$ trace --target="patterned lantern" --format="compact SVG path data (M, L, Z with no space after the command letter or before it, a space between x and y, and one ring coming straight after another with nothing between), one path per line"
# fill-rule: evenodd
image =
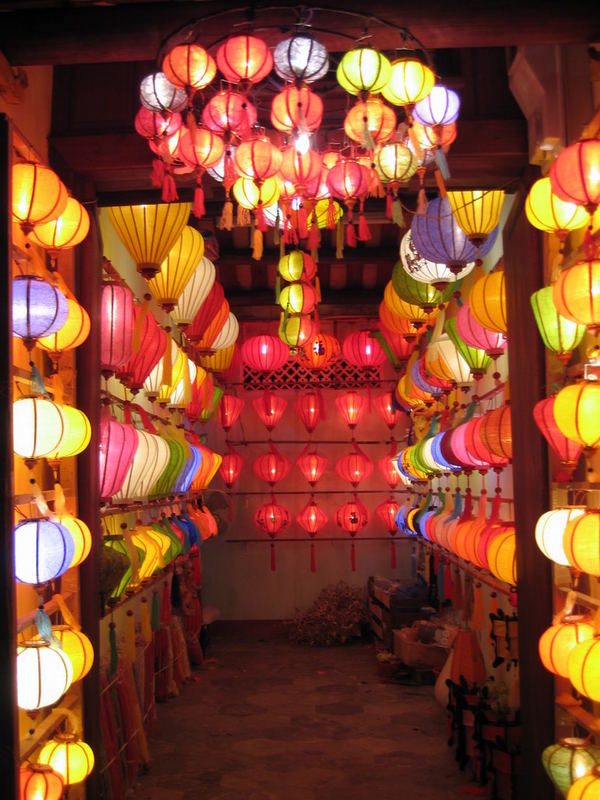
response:
M460 99L457 93L437 83L431 90L426 97L415 104L413 111L413 116L417 121L426 126L446 125L455 121L458 117L460 106Z
M555 399L553 412L556 423L561 433L565 436L588 450L594 449L600 445L600 385L591 381L584 382L567 386L560 391Z
M282 314L278 331L279 337L290 348L290 352L293 354L314 336L316 326L311 317L303 314L289 314L286 319L285 314Z
M313 338L302 348L301 353L303 360L306 361L311 369L321 369L331 364L339 357L340 351L340 346L338 340L333 336L327 334L319 333Z
M393 430L396 424L400 421L401 415L399 411L394 405L393 400L393 396L391 391L388 391L374 398L373 405L382 418L383 420L390 430Z
M245 34L229 37L218 49L216 55L216 64L226 80L232 83L255 84L266 78L273 66L273 58L266 43L257 37Z
M363 330L348 335L344 341L342 349L345 360L352 365L362 368L376 368L382 365L386 359L385 353L376 339L372 337L369 331Z
M273 98L271 109L271 121L274 128L280 131L290 133L294 131L306 132L315 131L320 127L323 113L323 102L319 96L311 91L307 86L288 86Z
M299 395L295 402L295 407L296 413L300 420L306 428L307 432L312 433L321 419L323 411L323 405L322 400L316 392L312 391Z
M204 252L204 240L201 234L191 226L186 226L165 260L161 265L160 271L148 284L149 288L157 301L168 312L173 309L200 262Z
M180 329L185 330L192 322L208 296L215 283L216 271L213 262L203 256L191 276L171 313L172 319Z
M404 267L402 259L395 264L392 274L392 284L396 293L404 302L420 306L424 309L430 310L440 305L452 295L454 287L450 285L444 285L441 287L444 291L443 295L434 285L417 280L411 276Z
M447 289L445 284L457 282L470 273L474 267L474 262L465 264L459 271L454 271L444 263L435 263L422 256L415 247L410 228L401 240L400 251L400 262L404 270L416 281L431 284L440 291Z
M17 706L26 711L35 711L53 705L66 693L72 682L73 671L69 658L60 648L49 644L45 641L33 640L20 643L17 647L16 669L17 673ZM52 765L57 772L62 774L61 770Z
M552 190L550 177L545 177L537 180L533 185L528 194L525 206L526 217L532 225L540 230L557 235L561 242L565 240L570 231L578 229L589 224L589 215L585 208L574 203L561 200Z
M570 360L572 350L576 348L581 341L585 333L585 325L581 325L562 315L558 311L554 301L554 288L550 285L535 292L531 295L531 302L536 323L545 347L555 354L565 364Z
M51 256L56 256L58 252L71 249L82 242L86 237L89 231L90 223L89 215L85 208L75 198L69 197L65 208L61 214L55 219L42 225L36 225L30 235L33 241L45 248Z
M594 628L588 617L581 615L569 615L562 618L560 622L547 629L539 639L539 652L540 658L545 668L554 674L567 678L569 677L568 662L569 656L574 647L583 641L591 640L594 635Z
M585 508L581 507L570 507L566 508L557 508L547 512L538 519L535 530L536 543L543 554L555 563L562 566L569 566L569 562L564 549L564 533L567 526L571 521L584 514Z
M558 426L554 414L555 397L539 400L534 406L533 414L536 424L553 451L568 474L572 473L578 461L582 451L582 445L566 437Z
M171 82L163 72L157 72L148 75L140 82L140 101L143 106L151 111L164 114L180 111L186 107L188 103L188 97L185 91L171 83Z
M212 97L204 107L202 114L202 123L211 130L222 134L227 138L230 134L241 135L246 135L257 122L257 113L255 108L245 95L231 90L222 90Z
M163 59L162 66L163 71L167 78L172 84L189 92L201 90L211 83L216 73L216 63L203 47L196 44L182 44L172 48Z
M600 511L594 510L588 510L583 514L572 517L564 529L563 542L564 553L569 564L576 569L594 576L600 576Z
M457 329L457 323L455 318L448 318L445 323L445 330L458 351L468 365L473 375L477 379L481 378L489 367L491 363L491 359L484 350L471 347L464 342L459 335Z
M138 444L137 434L133 426L120 423L108 414L102 413L100 424L99 445L99 493L101 501L108 499L120 490L133 460Z
M314 487L321 478L328 464L328 459L324 456L316 452L311 452L306 450L297 457L296 464L311 487Z
M353 536L360 530L367 525L370 517L368 509L356 498L344 504L337 509L335 517L338 526Z
M456 330L457 334L464 342L469 347L483 350L489 357L494 358L499 357L507 346L507 340L505 335L500 333L496 333L482 326L474 317L470 310L469 303L467 302L460 307L456 317Z
M370 97L363 101L359 101L348 111L344 120L344 131L349 138L366 148L372 150L378 144L383 144L390 139L396 127L396 117L392 109L387 106L378 97Z
M84 781L94 768L94 754L89 745L83 741L75 734L62 733L55 736L43 746L38 758L40 763L49 765L62 776L67 787Z
M219 421L223 429L228 432L238 419L245 405L245 401L243 399L231 394L224 394L221 399L218 410Z
M39 585L60 577L71 565L75 551L73 539L68 529L59 523L44 518L32 518L21 521L14 527L15 576L18 582L34 585Z
M227 488L231 489L237 480L245 463L242 456L230 446L230 451L224 454L222 462L219 469L219 473Z
M113 283L106 283L102 288L100 321L101 331L101 347L100 362L103 375L110 376L116 369L131 357L133 332L135 316L134 311L133 294L127 286Z
M416 58L402 58L392 62L390 78L382 90L383 97L394 105L402 106L413 105L426 98L434 86L435 78L433 71Z
M140 330L138 351L132 354L129 360L119 366L116 371L116 376L135 394L139 391L152 371L159 363L164 354L168 342L172 341L157 323L151 312L137 304L134 309L135 316L134 331L139 327L139 319L142 314L144 315Z
M471 190L469 191L452 191L447 193L447 197L455 217L460 227L467 235L470 241L478 247L482 244L499 223L504 197L504 190Z
M282 155L280 150L266 137L262 137L243 142L237 147L234 157L234 163L240 177L260 182L274 176L278 171L282 162Z
M317 303L317 293L315 288L309 282L296 282L285 286L280 292L279 301L279 305L290 313L306 315L311 313L314 309Z
M416 171L418 167L417 161L413 153L408 147L401 143L396 142L392 142L383 145L375 150L373 158L376 172L383 184L391 184L394 189L402 183L406 183Z
M356 445L354 450L338 459L335 466L336 471L340 478L349 482L355 488L365 479L369 477L373 471L373 463Z
M600 139L588 139L579 141L561 151L552 165L549 175L552 190L561 200L585 207L589 213L593 214L600 201Z
M87 312L76 300L67 298L68 313L66 321L58 331L37 340L37 346L47 351L53 361L57 360L62 352L76 348L85 342L90 332L90 319Z
M329 62L327 50L321 43L306 33L295 33L292 37L279 42L276 46L273 53L274 67L277 74L286 81L301 83L312 83L322 78L328 72Z
M23 232L28 235L37 225L43 225L56 219L64 212L68 201L68 196L66 188L55 173L49 168L41 164L30 162L13 164L12 173L12 216L18 221Z
M547 773L557 790L566 797L572 785L582 779L584 784L594 783L594 776L591 776L591 782L587 777L600 763L600 748L590 744L588 740L576 737L560 738L558 743L546 747L542 754L542 762ZM584 796L583 791L579 797Z
M58 288L39 277L25 275L16 277L12 283L12 334L22 339L27 349L32 349L38 339L59 332L68 320L69 308L66 297Z
M289 357L289 349L278 337L267 335L261 335L248 338L243 344L241 350L242 358L245 364L253 370L262 371L274 371L280 369L287 361Z
M252 403L257 414L269 432L273 430L279 422L288 404L286 399L269 391L265 391L262 396L253 399Z
M367 398L353 391L349 391L337 397L335 401L339 411L350 430L354 429L367 410L368 402Z
M600 260L580 261L559 275L553 287L553 299L555 307L560 315L581 325L585 325L595 335L600 329Z
M506 335L507 331L506 297L505 278L504 271L500 270L486 275L478 280L471 289L468 300L471 313L482 326L494 332Z
M20 766L19 778L20 794L20 800L60 800L63 795L64 785L64 779L48 765L34 764L28 764Z
M389 61L383 54L372 48L364 47L359 47L345 53L338 66L336 76L339 83L347 92L353 95L361 95L365 93L375 94L380 93L388 83L391 75L391 66Z
M600 701L600 683L598 679L600 667L600 640L597 636L586 640L575 646L571 652L568 661L569 679L576 691L596 702ZM574 784L569 793L570 798L588 798L595 797L586 790L578 793L579 785L582 790L589 778L582 778ZM597 797L600 790L600 775L594 771L596 784L594 788Z
M299 250L295 250L280 258L278 265L278 271L282 278L287 281L292 282L303 280L312 280L316 274L316 265L310 254Z

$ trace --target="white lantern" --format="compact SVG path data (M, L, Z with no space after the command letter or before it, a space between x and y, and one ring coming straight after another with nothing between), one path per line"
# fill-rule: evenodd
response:
M239 334L239 324L237 319L231 311L224 325L211 346L212 350L216 351L228 348L237 341Z
M535 531L535 537L538 547L545 556L555 563L562 566L569 566L569 562L566 556L563 545L563 536L568 523L585 513L585 507L571 507L569 508L558 508L545 513L537 520Z
M160 393L162 385L163 365L162 357L152 370L144 382L144 391L149 400L155 400ZM170 337L168 337L168 343L170 340L171 354L171 365L175 364L179 354L179 348L176 342Z
M69 688L72 682L73 674L72 665L66 653L42 640L22 642L17 648L17 703L20 708L29 711L33 711L53 705L62 697Z
M326 47L312 37L306 34L298 34L277 44L273 53L274 67L278 75L285 80L292 82L301 82L312 83L324 77L329 68L328 53Z
M420 255L413 242L410 228L402 239L400 247L400 257L403 268L412 278L418 281L435 285L445 283L457 281L469 274L475 266L474 262L466 264L456 276L446 264L440 264L429 261Z
M138 438L138 446L131 466L126 476L121 490L112 498L115 503L122 501L140 500L145 499L156 482L166 467L170 457L170 449L166 441L159 436L142 430L137 430Z
M13 448L16 453L26 459L35 459L44 457L56 451L59 447L65 433L65 421L60 405L44 398L35 397L17 399L13 404Z
M203 256L189 281L186 285L177 303L171 313L171 318L180 328L185 329L193 320L212 288L216 277L215 266L211 260Z
M163 113L167 111L174 112L181 111L188 104L188 97L185 91L176 87L171 83L163 72L157 72L147 76L141 81L140 88L140 100L143 106L151 111L159 113Z

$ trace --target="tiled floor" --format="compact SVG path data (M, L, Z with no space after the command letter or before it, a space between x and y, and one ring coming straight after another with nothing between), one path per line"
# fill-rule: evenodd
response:
M433 698L432 687L403 686L382 682L377 673L372 645L312 649L292 644L281 638L219 634L214 636L206 665L195 674L196 681L182 688L180 696L158 707L158 726L150 742L153 766L136 788L135 800L417 800L448 800L466 780L455 765L452 751L447 747L445 713Z

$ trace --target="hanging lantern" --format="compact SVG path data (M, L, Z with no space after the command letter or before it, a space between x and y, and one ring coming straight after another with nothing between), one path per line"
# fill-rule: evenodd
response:
M589 451L594 449L600 445L600 386L592 381L584 381L584 382L567 386L562 389L555 398L553 411L556 424L563 435Z
M322 167L321 157L319 153L311 149L302 152L294 146L290 145L282 150L282 160L280 168L280 176L286 181L293 185L293 190L294 194L304 194L308 186L320 175Z
M273 98L271 108L271 121L275 129L288 133L295 131L302 133L316 131L320 127L323 113L323 102L319 96L311 91L307 86L288 86Z
M431 285L440 291L449 289L444 284L454 283L452 290L458 289L457 282L470 273L474 267L474 262L465 264L459 271L453 271L444 263L435 263L423 257L417 250L414 243L410 228L401 240L400 251L400 264L405 272L416 281Z
M373 157L376 172L383 184L391 184L394 189L401 184L408 182L417 170L418 166L417 160L411 150L402 143L390 142L376 149Z
M510 528L500 532L492 538L487 551L487 561L490 572L498 578L514 586L517 584L517 567L515 551L516 549L516 537L514 528Z
M365 369L376 368L382 365L386 359L385 353L376 338L372 337L369 331L363 330L348 335L345 339L342 347L344 358L346 361L354 366Z
M319 333L311 339L302 347L301 352L302 359L307 363L310 369L321 369L335 362L339 356L340 352L340 346L338 340L333 336L327 334Z
M19 778L20 800L59 800L63 797L64 783L63 778L48 765L34 764L28 763L20 767Z
M574 647L584 641L592 639L594 635L594 628L588 617L581 615L567 615L558 623L547 629L539 639L539 653L542 663L546 669L556 675L568 678L569 674L568 667L569 656Z
M12 282L12 333L23 340L26 347L31 350L39 338L49 336L61 330L68 320L69 308L67 298L58 288L39 277L25 275L16 277Z
M395 367L394 359L398 362L404 362L408 360L416 345L416 340L408 332L408 338L404 335L388 328L381 322L380 327L381 335L383 342L377 337L380 341L388 358ZM385 348L386 344L389 348L393 357L391 359ZM410 328L410 322L407 326Z
M229 312L228 304L226 305L224 290L222 284L216 279L200 307L193 318L191 324L186 329L186 338L190 341L195 342L201 339L206 334L207 330L217 317L224 321L225 317Z
M483 417L483 421L480 428L480 435L485 445L490 452L500 458L512 460L512 430L510 406L507 404L504 405L492 411L487 412Z
M460 106L460 99L457 93L437 83L424 98L416 103L413 109L413 116L417 121L426 126L447 125L455 121L458 117Z
M278 272L284 280L291 282L295 282L303 280L310 281L315 277L317 270L316 265L310 254L298 250L294 250L281 258L278 263Z
M600 139L588 139L579 141L561 151L552 165L549 175L552 192L564 201L585 207L589 214L593 214L600 201Z
M450 380L456 386L460 388L468 388L473 382L473 376L469 366L447 334L443 333L436 341L431 343L426 352L426 362L429 372L441 378Z
M43 518L32 518L21 521L14 527L15 576L18 582L34 585L39 585L54 580L65 572L72 563L75 549L73 539L68 529L59 523Z
M414 58L401 58L392 62L389 80L382 90L383 97L394 105L401 106L413 105L426 98L433 88L435 83L435 77L433 71L419 60Z
M305 282L296 282L285 286L281 291L279 298L279 304L283 309L289 313L306 315L311 313L314 309L317 303L317 293L312 284Z
M245 401L243 399L231 394L224 394L221 399L218 409L218 413L219 421L223 429L228 432L238 419L245 405Z
M285 507L273 501L262 505L255 511L255 523L258 528L272 537L276 536L280 532L288 527L291 522L291 515Z
M580 515L573 516L565 527L563 537L563 546L566 559L571 566L578 570L594 576L600 576L600 511L594 510L589 510Z
M278 337L267 335L260 335L248 338L243 344L241 350L242 358L245 364L251 369L259 371L274 371L280 369L287 361L289 357L289 350L285 345Z
M557 312L564 317L586 327L595 335L600 329L600 260L579 261L572 267L562 272L554 283L552 296Z
M338 459L335 465L336 472L341 479L349 482L355 488L365 479L369 477L373 471L373 463L361 450L357 448L351 452L344 455Z
M394 534L397 532L396 519L398 512L400 508L400 504L394 499L389 499L384 501L375 508L375 512L381 520L389 533Z
M68 201L67 189L54 172L49 168L41 164L32 162L15 163L12 168L12 215L19 223L23 233L28 234L38 225L43 225L56 219L64 212Z
M389 61L383 54L372 48L364 47L359 47L346 52L342 58L337 68L336 75L338 82L344 90L353 95L361 95L365 93L374 94L380 93L390 80L391 72L391 65Z
M230 134L239 135L247 135L258 119L256 109L245 95L231 90L222 90L213 96L204 107L202 114L202 123L211 130L221 134L227 139Z
M504 270L488 274L481 278L472 286L468 300L471 313L477 322L486 328L494 332L507 335L506 296L505 279Z
M219 470L219 473L221 477L228 489L231 489L239 477L244 464L244 460L242 456L230 446L230 452L225 453Z
M68 514L62 514L57 517L58 522L69 531L73 540L74 548L73 558L68 568L78 566L86 559L90 552L92 544L92 538L90 530L86 524L81 520Z
M586 797L586 800L595 800L600 794L600 769L593 767L590 773L579 779L572 785L568 792L569 800L582 800Z
M430 310L438 306L451 297L455 287L449 285L443 286L444 294L431 284L416 280L409 273L404 267L401 260L396 263L392 272L392 284L396 293L404 302L420 306L426 310Z
M314 336L315 324L310 316L302 314L289 314L286 319L285 314L282 314L278 332L280 339L290 348L290 352L293 354Z
M530 224L539 230L555 234L563 242L570 232L585 226L589 223L589 215L585 208L574 203L562 200L553 192L550 177L545 177L537 180L529 191L525 205L525 212Z
M328 464L328 459L324 456L318 453L306 450L299 455L295 462L304 477L312 488L314 487L321 478Z
M266 136L242 142L237 148L234 157L234 163L240 177L250 179L258 183L272 177L278 172L282 162L282 153Z
M47 352L55 363L60 356L62 352L75 349L86 341L90 331L90 319L86 310L76 300L67 298L68 313L66 321L60 330L38 339L36 345Z
M335 398L336 405L348 427L353 430L366 412L368 404L368 399L354 391L349 391Z
M138 437L138 444L130 467L125 477L122 487L113 497L113 503L119 503L123 501L141 500L148 497L152 488L167 467L171 453L167 441L160 436L136 429L136 433Z
M296 414L305 427L308 433L312 433L321 419L323 411L322 404L322 400L317 393L313 391L308 392L300 395L296 398L295 405Z
M159 326L151 312L136 304L134 308L135 319L133 339L137 339L135 331L139 329L139 316L144 314L139 335L139 345L137 352L133 352L129 360L118 367L116 371L116 377L129 388L134 395L141 389L151 372L156 368L164 354L167 344L167 340L172 341Z
M61 733L56 735L42 747L38 757L40 763L50 765L56 772L62 776L67 787L75 784L82 783L92 771L94 766L94 753L88 744L80 739L76 734Z
M165 203L153 205L127 206L108 207L109 218L117 234L136 264L137 270L148 280L161 270L161 265L180 236L189 218L191 207L189 203Z
M479 247L496 227L499 222L505 194L503 190L472 190L468 191L448 191L447 197L458 224L475 246Z
M471 420L466 424L465 428L464 445L474 460L482 462L492 468L497 468L502 467L508 464L509 460L506 456L490 450L482 436L482 427L486 422L486 414Z
M437 160L433 152L442 149L445 153L449 147L456 139L457 133L456 122L443 125L426 126L414 119L412 129L412 137L408 142L408 146L413 146L413 140L415 140L424 152L419 160L419 166L427 166L430 160Z
M392 136L396 127L396 117L392 109L387 106L377 97L369 97L365 100L357 102L347 113L344 120L344 130L349 139L357 142L367 149L373 150L376 145L386 143Z
M266 43L257 37L245 34L229 37L218 49L216 55L216 62L219 69L226 80L232 83L255 84L267 77L273 67L273 58Z
M131 465L138 445L137 431L130 425L124 425L103 412L101 416L99 436L99 493L101 501L108 499L120 490Z
M224 322L218 320L215 324L212 331L209 328L201 340L196 343L197 352L202 353L216 351L228 348L235 344L239 335L239 323L235 315L229 311L229 304L225 300L227 313Z
M231 380L234 375L237 375L237 368L234 361L235 356L238 351L235 343L228 348L217 351L211 355L198 357L199 363L205 370L221 374L223 380Z
M401 419L401 415L399 411L394 405L393 400L393 396L391 390L375 397L373 401L374 407L390 430L392 430Z
M340 159L334 166L329 169L327 176L327 185L333 197L341 200L350 208L356 199L366 195L369 190L369 169L357 160L347 159Z
M138 111L135 118L134 125L136 132L141 136L157 144L161 143L161 140L170 138L179 130L182 125L182 120L181 115L177 112L165 116L161 113L155 112L141 106Z
M380 303L378 311L380 321L383 326L394 333L402 335L409 343L416 344L417 335L412 322L407 317L402 315L409 309L414 308L409 304L403 302L397 295L390 280L389 281L384 292L384 300ZM397 304L400 314L391 310L387 303L391 301L395 308ZM388 302L385 301L385 291L388 293Z
M236 200L240 206L249 210L254 210L260 207L267 208L277 202L280 192L276 177L267 179L260 184L249 178L240 178L233 184L233 193Z
M141 80L140 87L140 101L143 106L149 110L157 113L166 114L180 111L186 107L188 103L188 98L187 93L173 84L163 72L156 72L148 75Z
M54 646L59 646L70 662L72 667L72 683L76 683L87 675L93 665L94 657L94 653L92 645L88 637L79 630L74 629L68 625L52 625L52 635L58 640L59 644ZM34 641L39 641L42 639L37 637Z
M329 62L327 50L318 40L304 32L294 34L291 38L285 39L277 44L273 53L274 68L279 77L287 81L296 82L300 85L304 83L312 83L324 77L329 67Z
M311 499L298 515L296 516L296 520L301 527L312 537L318 534L328 522L327 514Z
M505 335L501 333L496 333L482 326L474 317L470 309L469 303L465 302L460 308L455 319L455 325L457 334L467 346L482 350L490 357L495 359L501 355L507 345L507 339Z
M36 225L30 235L32 240L46 249L50 255L56 257L58 252L71 249L82 242L86 237L89 231L90 223L89 215L85 208L74 198L68 197L66 207L57 218L42 225Z
M554 288L550 285L535 292L531 295L531 302L536 323L545 347L555 354L564 363L568 363L572 352L580 343L585 333L585 325L581 325L562 315L558 311L554 301Z
M598 679L600 664L600 640L596 637L586 640L575 646L569 655L568 664L569 680L577 692L596 702L600 701L600 685ZM571 796L580 797L585 795L578 795L575 790L576 784L570 791Z
M17 706L26 711L35 711L55 704L68 690L72 682L73 672L71 663L66 653L59 648L49 644L43 640L33 640L19 643L17 650L16 668L17 674ZM55 766L51 765L58 773L63 774Z
M391 489L395 489L398 485L401 479L401 474L397 468L396 461L397 454L396 453L390 453L379 460L378 465L379 469L388 485Z
M204 251L204 240L201 234L191 226L186 226L161 265L160 272L147 283L150 290L163 309L168 312L173 309L202 259Z
M561 431L557 424L554 414L555 397L539 400L534 406L533 415L537 426L564 468L568 477L575 468L582 452L582 445L566 437ZM562 476L555 476L557 479Z
M338 508L335 514L336 524L345 531L349 533L353 536L368 524L370 516L368 509L357 499L347 502Z
M163 59L162 70L169 81L177 87L184 89L189 93L203 89L211 83L216 73L216 63L210 54L202 47L196 44L182 44L172 48Z
M468 346L460 337L457 330L457 322L455 318L447 318L445 324L445 330L458 351L468 365L475 379L479 379L485 374L491 363L491 359L484 350Z
M593 769L600 764L600 748L591 744L587 739L575 737L560 738L558 743L546 747L542 754L542 764L555 787L565 798L573 784L583 778L586 784L585 776L589 776Z
M134 311L133 294L127 286L114 283L105 283L102 289L100 312L101 345L100 356L100 363L103 375L108 377L121 365L130 359L132 351L132 341L135 316Z
M216 271L213 262L205 256L202 256L186 285L171 313L171 318L180 329L185 330L192 322L203 305L215 283Z
M585 510L583 507L571 507L567 508L557 508L547 512L538 519L535 530L536 543L543 554L555 563L562 566L569 566L569 561L565 553L563 542L565 529L571 521L583 515Z
M192 491L202 493L207 489L222 463L222 456L214 452L204 445L196 445L201 453L202 459L200 467L192 483Z

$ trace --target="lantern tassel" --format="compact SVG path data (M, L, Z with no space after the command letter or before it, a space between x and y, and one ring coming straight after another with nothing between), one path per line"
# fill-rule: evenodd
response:
M55 646L59 648L61 647L60 642L54 634L52 628L52 624L46 612L45 612L41 606L36 613L35 620L38 633L40 637L47 643Z
M378 174L375 169L372 169L369 180L369 185L368 192L370 197L382 198L386 195L386 191L384 188L380 178Z
M396 553L396 549L394 540L393 539L390 543L391 547L391 569L396 569L397 567Z
M280 210L278 205L276 214L275 223L273 231L273 243L278 246L280 242Z
M194 193L192 212L196 218L202 218L206 213L204 201L204 191L201 182L201 177L198 175L198 181Z
M262 202L259 202L255 212L256 222L256 226L263 234L267 229Z
M60 516L64 515L65 511L65 497L63 489L60 483L56 482L54 485L54 511L56 515Z
M447 161L446 156L442 148L438 146L436 149L435 158L436 164L439 171L444 180L448 180L451 176Z
M366 115L363 119L362 144L364 148L371 151L375 149L375 143L368 127L368 118Z
M253 236L253 240L252 259L257 261L261 260L263 253L263 234L258 225L254 227Z
M393 199L390 191L386 192L386 216L389 220L393 220Z
M270 568L272 572L276 571L276 562L275 547L273 542L271 542L270 547Z
M250 225L250 214L249 210L238 204L237 211L236 223L236 227L246 227Z
M358 237L359 241L369 241L371 238L371 233L363 211L363 204L361 200L361 206L359 216Z
M437 169L435 169L434 174L440 197L444 199L447 197L447 194L443 176L441 172Z
M316 571L316 564L314 544L312 541L310 544L310 568L311 572L315 573Z
M36 394L43 395L41 396L47 395L46 389L44 383L42 376L39 370L32 360L30 363L31 373L30 372L31 387L32 391Z
M356 237L356 233L354 225L350 218L346 226L346 244L350 247L356 247L357 241Z
M217 227L221 230L232 230L233 226L233 204L228 196L223 206L222 213L217 223Z
M355 548L355 544L353 540L351 543L351 569L354 573L356 570L356 563Z
M417 136L415 132L414 127L411 122L409 125L408 132L410 140L412 144L415 155L418 161L421 161L423 156L421 145Z
M335 213L335 209L334 202L332 197L330 197L327 209L327 220L326 227L332 231L336 226Z
M405 228L405 222L403 214L402 205L400 199L396 197L392 204L392 221L400 228Z
M151 185L157 188L162 187L165 174L165 167L164 162L160 159L154 159L152 163L151 181Z
M166 203L174 202L178 200L178 196L175 182L171 173L167 170L165 170L165 174L162 185L162 200Z
M275 297L275 301L277 305L279 302L281 286L281 276L279 274L276 276Z
M343 259L344 230L344 226L342 220L340 219L337 224L336 233L336 259Z
M297 217L298 235L300 239L304 239L308 237L308 214L306 209L303 204L297 211Z

